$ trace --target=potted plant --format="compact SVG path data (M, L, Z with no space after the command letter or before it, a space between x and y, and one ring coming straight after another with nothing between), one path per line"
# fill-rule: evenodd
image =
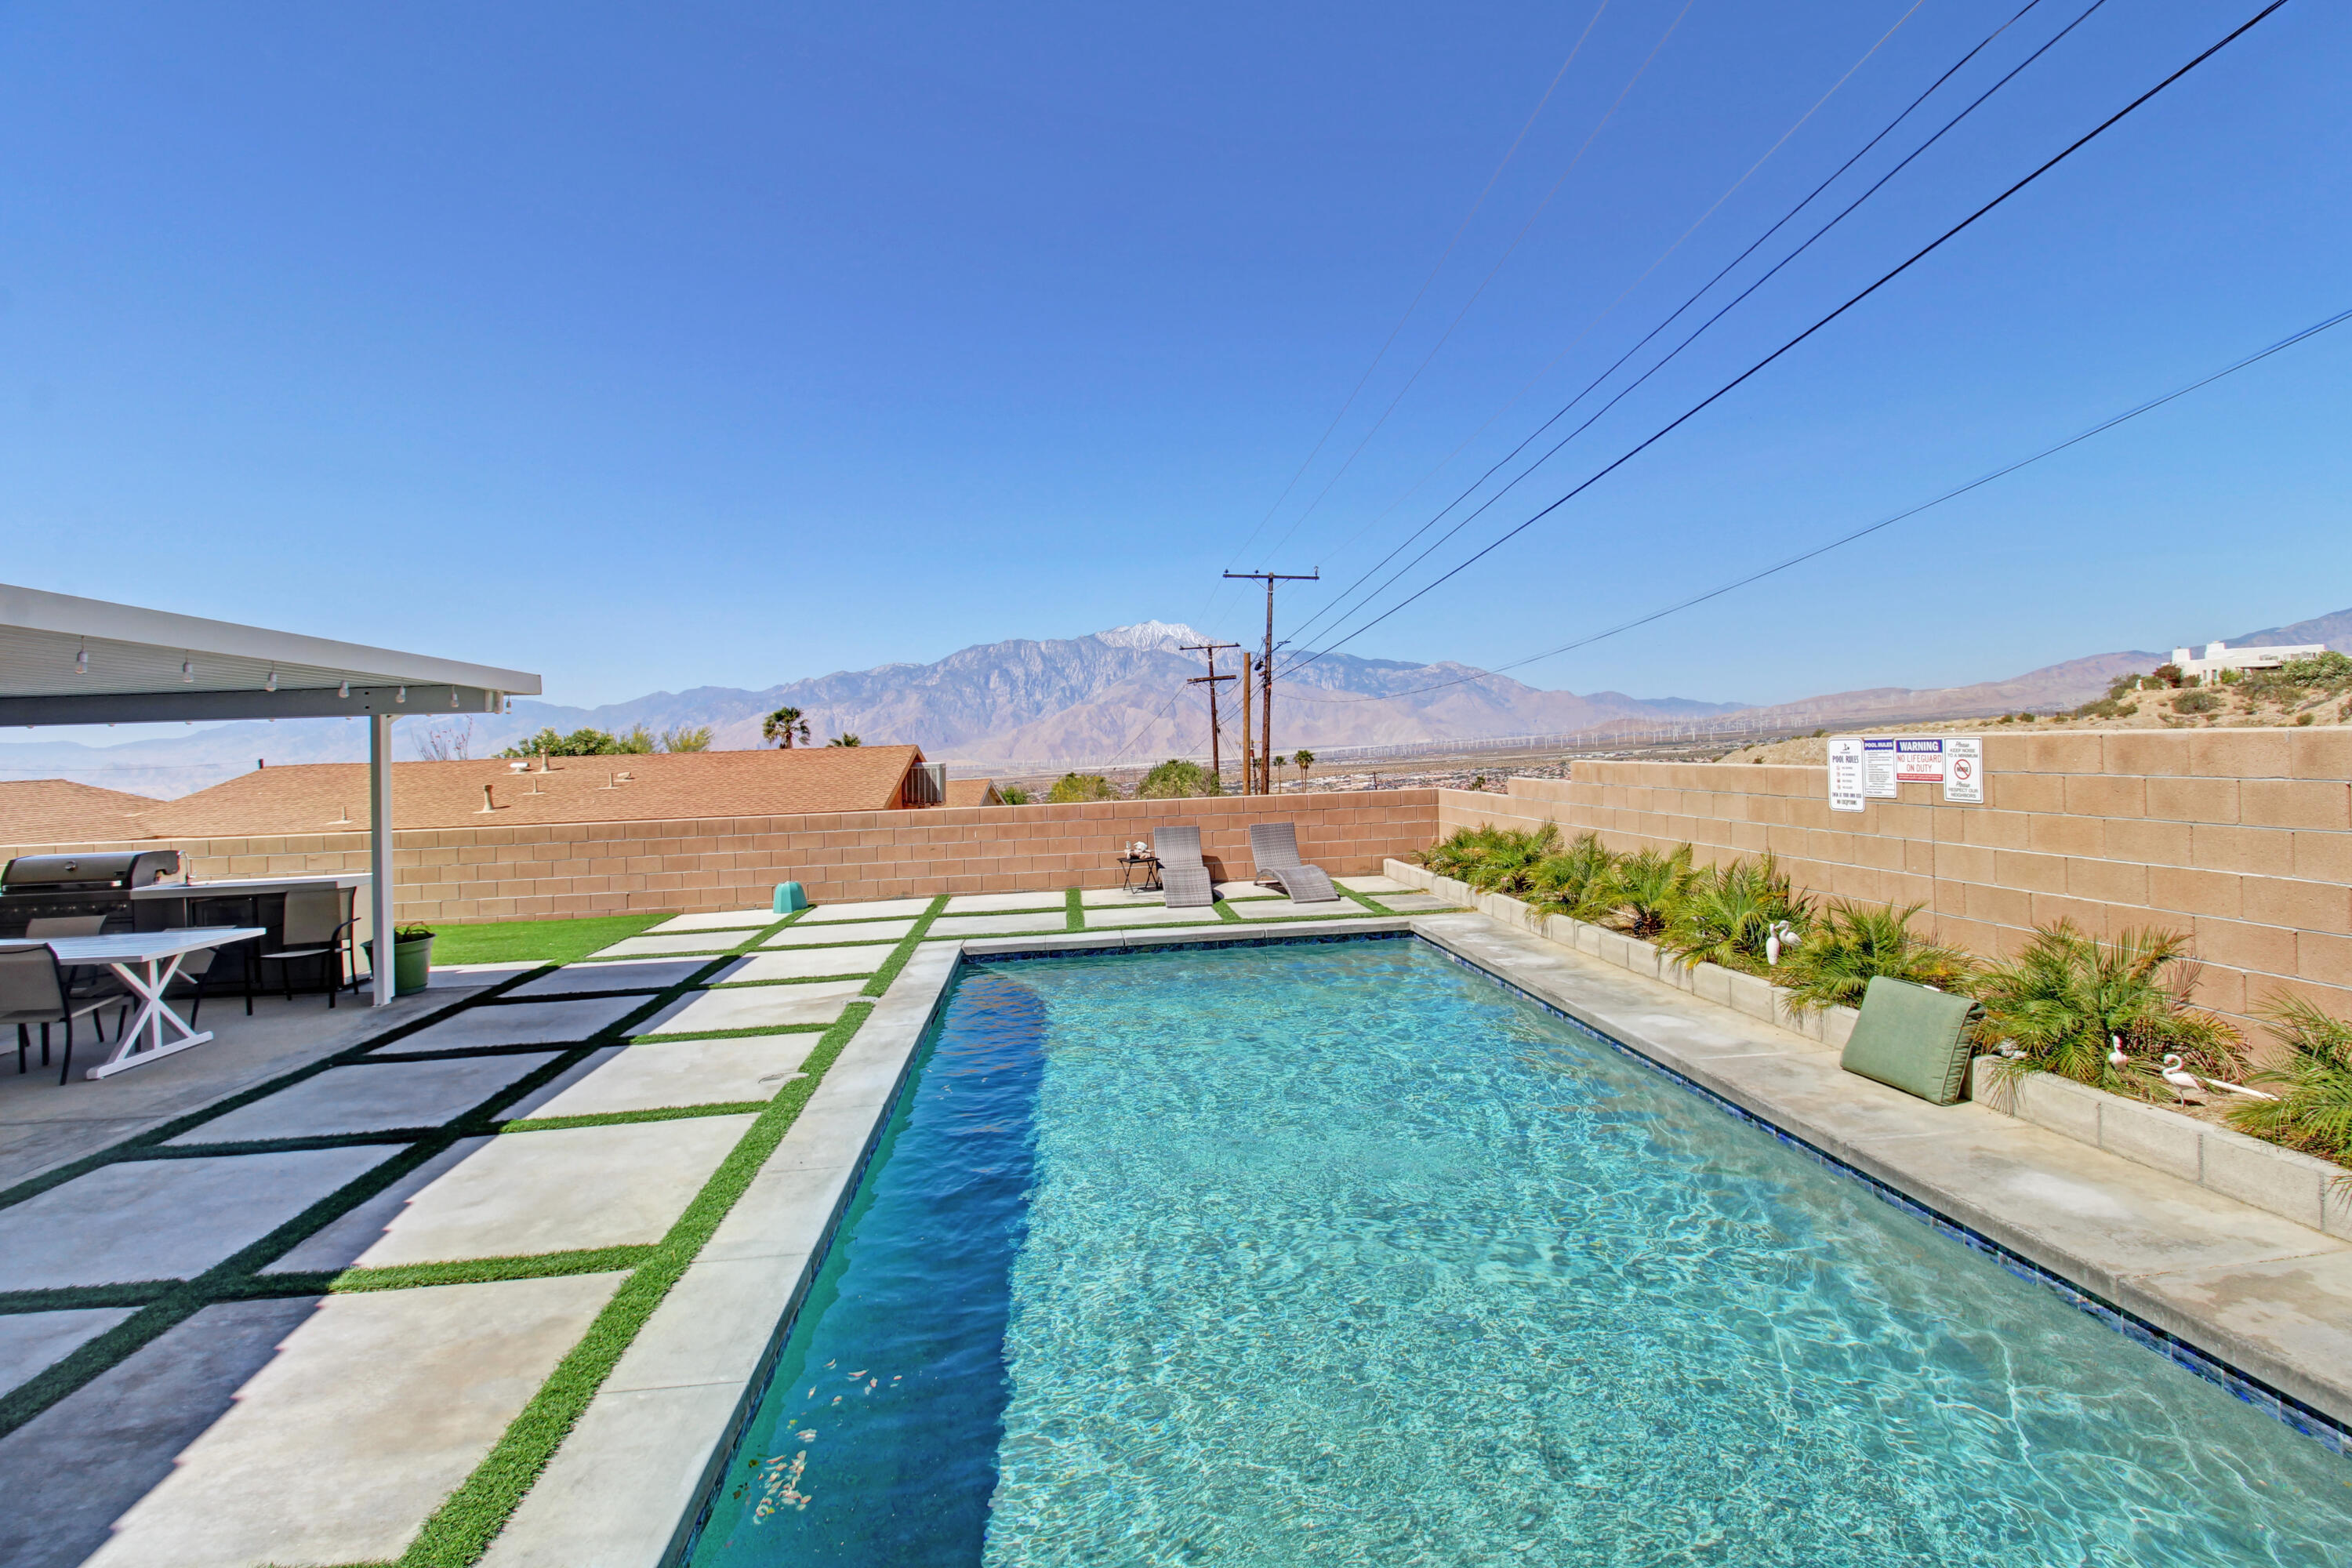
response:
M434 931L419 922L394 927L394 973L395 995L423 991L428 987ZM375 963L373 940L362 943L373 968Z

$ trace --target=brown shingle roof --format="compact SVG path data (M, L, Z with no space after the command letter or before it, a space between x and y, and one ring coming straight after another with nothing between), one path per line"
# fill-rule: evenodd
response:
M143 816L167 804L157 799L58 779L0 782L0 845L23 846L109 841L146 836L151 830L140 825Z
M945 785L943 805L960 807L1000 805L1003 803L991 779L974 779L949 780Z
M906 776L922 756L914 745L554 758L551 771L516 773L507 760L399 763L394 766L394 826L402 829L656 819L667 820L887 809L902 806ZM362 763L268 767L156 807L142 817L144 835L176 837L256 836L363 829L367 822L367 769ZM483 810L487 785L494 809Z

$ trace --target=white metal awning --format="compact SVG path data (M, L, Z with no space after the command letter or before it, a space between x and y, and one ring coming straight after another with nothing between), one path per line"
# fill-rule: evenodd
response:
M541 680L534 674L0 584L0 725L42 725L500 711L508 696L540 694Z

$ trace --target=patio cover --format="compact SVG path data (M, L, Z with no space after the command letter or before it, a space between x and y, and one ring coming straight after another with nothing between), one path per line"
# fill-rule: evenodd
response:
M401 715L500 712L509 695L539 695L539 675L0 584L0 725L13 726L362 716L370 719L370 813L373 928L381 940L394 925L391 858L392 724ZM374 1002L392 1000L392 964L374 964Z

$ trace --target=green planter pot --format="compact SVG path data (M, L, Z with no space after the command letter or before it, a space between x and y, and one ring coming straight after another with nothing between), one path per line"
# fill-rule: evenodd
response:
M429 936L421 939L395 941L393 969L395 995L424 991L428 987L433 938ZM372 939L362 943L373 968L374 962L374 945Z

